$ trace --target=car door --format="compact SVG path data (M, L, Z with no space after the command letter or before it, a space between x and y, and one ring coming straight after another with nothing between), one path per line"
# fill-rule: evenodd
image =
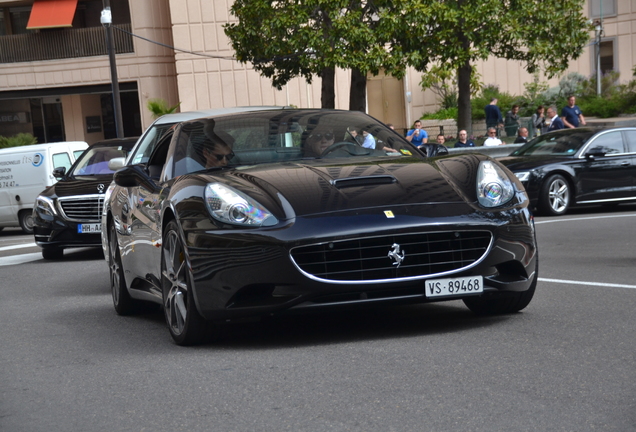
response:
M626 149L622 130L612 130L597 134L586 146L583 152L589 155L579 171L577 181L577 200L578 204L619 200L624 199L632 194L633 182L633 161Z
M130 235L131 241L130 254L131 268L136 274L144 277L158 288L159 281L161 249L161 212L162 202L168 190L163 184L160 174L166 161L166 154L172 138L172 132L169 132L158 142L145 167L151 181L130 189L131 198L130 215L129 219L133 221L130 225ZM150 287L157 295L161 293Z
M636 129L628 129L623 131L624 138L627 148L628 156L630 160L631 164L630 169L632 181L632 188L631 197L636 198Z

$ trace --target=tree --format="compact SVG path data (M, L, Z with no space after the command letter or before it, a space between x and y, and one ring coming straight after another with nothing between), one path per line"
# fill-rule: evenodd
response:
M254 69L272 80L272 84L279 89L294 77L302 76L310 83L315 75L322 77L321 104L323 108L335 108L334 78L335 68L351 69L352 82L350 94L350 109L365 111L366 101L366 77L369 72L377 76L381 68L387 73L400 77L405 72L404 64L397 61L385 47L387 43L386 32L378 31L379 22L386 0L371 2L356 0L310 0L306 1L290 0L236 0L230 11L239 21L225 25L225 32L229 38L240 62L253 64Z
M152 117L155 119L162 116L162 115L174 113L180 105L180 102L172 107L168 107L167 101L160 99L150 99L147 103L148 110L152 113Z
M409 19L404 21L392 46L399 47L406 54L410 65L423 72L430 73L434 67L457 72L458 102L458 129L471 129L471 107L470 103L472 66L477 60L484 60L492 56L505 59L522 61L530 74L542 69L550 78L565 70L570 60L578 58L589 39L589 27L582 13L584 0L564 0L549 3L539 0L399 0L393 6ZM420 57L411 54L418 49L426 53Z

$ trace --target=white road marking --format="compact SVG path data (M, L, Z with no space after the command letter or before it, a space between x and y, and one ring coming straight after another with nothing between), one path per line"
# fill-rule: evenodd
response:
M0 257L0 266L6 266L20 264L24 263L43 259L42 254L40 253L31 253L29 254L24 254L5 257Z
M35 244L37 243L30 243L28 244L20 244L9 246L0 247L0 251L11 250L23 248L34 247L38 246Z
M535 225L540 224L560 222L576 221L601 219L610 218L632 217L636 217L636 213L632 214L617 215L597 216L590 217L572 218L561 218L549 220L535 221Z
M594 286L608 287L617 288L623 288L636 289L636 285L615 284L596 282L586 282L580 281L564 280L544 278L537 279L541 282L547 282L569 284L581 285Z

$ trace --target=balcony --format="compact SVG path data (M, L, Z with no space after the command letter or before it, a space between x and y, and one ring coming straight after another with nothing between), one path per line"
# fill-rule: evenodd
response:
M105 31L103 27L91 27L89 28L65 29L26 34L0 36L0 64L64 59L107 55ZM114 29L113 33L116 53L118 54L135 52L131 35ZM116 26L131 33L131 24L120 24Z

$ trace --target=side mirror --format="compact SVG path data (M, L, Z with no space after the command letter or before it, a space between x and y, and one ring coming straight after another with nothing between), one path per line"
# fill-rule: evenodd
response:
M52 174L54 177L59 179L60 178L64 177L66 173L66 167L56 167L52 172Z
M585 158L590 161L592 161L599 157L604 157L607 153L601 149L597 148L594 148L585 153Z
M134 165L130 166L127 166L115 172L113 178L114 182L119 186L126 187L135 187L139 186L144 188L152 193L156 192L158 190L156 185L154 182L146 172L143 166L139 165Z
M113 158L108 161L108 168L113 171L117 171L125 166L125 157L115 157L117 158Z

